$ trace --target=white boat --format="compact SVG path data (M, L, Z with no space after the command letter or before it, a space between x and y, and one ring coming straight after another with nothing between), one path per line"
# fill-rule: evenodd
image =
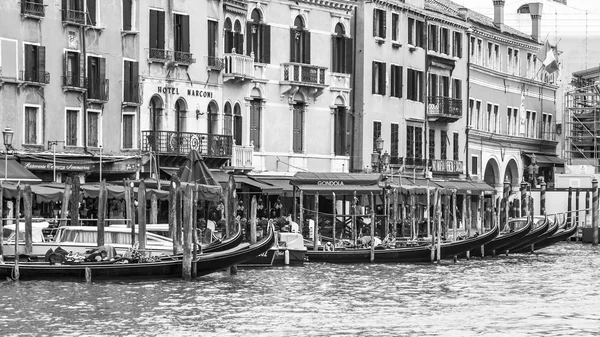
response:
M46 252L50 249L54 250L60 246L64 250L75 253L84 253L89 250L97 247L97 226L62 226L51 230L49 222L34 222L32 225L32 251L30 256L45 256ZM131 233L131 229L126 227L120 228L104 227L104 244L113 246L116 250L118 254L122 254L132 247ZM172 254L173 248L171 239L149 232L145 234L147 238L145 250L139 252L146 255L155 256L165 254ZM3 235L3 250L4 256L14 256L15 248L15 224L4 226ZM19 254L25 254L25 223L19 224L19 245L18 250Z

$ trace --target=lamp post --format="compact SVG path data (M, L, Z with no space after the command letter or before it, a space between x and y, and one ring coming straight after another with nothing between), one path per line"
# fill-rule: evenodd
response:
M99 163L99 181L102 182L102 152L103 148L102 145L99 145L99 156L100 154Z
M8 152L11 148L12 150L12 145L13 137L14 133L10 127L11 126L7 126L3 132L3 139L5 147L5 173L4 178L5 182L7 180L8 162Z
M375 142L376 144L376 152L372 153L372 158L371 160L373 169L377 172L383 172L385 167L390 163L390 157L387 151L382 155L381 151L382 152L384 144L384 140L380 137L378 137Z
M48 141L48 146L52 146L53 152L53 181L56 182L56 147L59 143L63 143L66 141L53 140L52 141Z

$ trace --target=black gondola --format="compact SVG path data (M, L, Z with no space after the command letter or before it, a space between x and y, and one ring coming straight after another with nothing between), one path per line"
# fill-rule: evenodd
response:
M528 221L526 226L514 231L505 231L501 232L498 236L488 243L484 245L484 252L485 256L491 256L498 252L504 247L511 245L523 239L523 237L529 233L532 227L532 221ZM470 251L470 256L481 257L482 253L481 247L479 247ZM459 257L464 257L466 254L460 254Z
M542 234L547 232L550 226L550 223L546 217L541 224L536 226L533 223L532 226L533 226L529 233L520 240L511 244L501 248L496 251L497 254L507 253L511 253L513 249L522 247L527 246L536 241ZM534 220L527 220L532 222Z
M573 235L577 232L578 226L577 224L568 228L563 228L566 224L566 216L561 225L561 229L556 232L555 234L540 242L534 244L534 250L539 250L550 246L561 241L565 241L565 240ZM520 253L530 252L529 246L521 250L515 252Z
M548 224L548 229L544 232L534 239L517 247L512 248L511 252L515 253L520 252L532 252L534 245L545 240L553 235L557 233L560 224L555 221ZM544 222L550 222L546 216Z

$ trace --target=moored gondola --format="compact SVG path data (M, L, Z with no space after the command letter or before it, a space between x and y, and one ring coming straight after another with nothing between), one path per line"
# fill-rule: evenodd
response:
M555 221L550 221L546 215L544 220L548 225L548 229L530 241L514 248L512 248L512 252L522 252L533 251L533 246L537 243L541 242L555 234L558 230L559 226L559 223Z
M539 222L536 227L536 225L532 224L533 227L528 234L525 235L521 240L500 248L496 252L497 254L508 253L512 252L513 249L529 245L537 240L539 236L548 231L550 224L546 217L541 224ZM533 221L529 219L525 221Z
M499 233L499 235L491 241L484 245L484 251L485 256L491 256L498 252L502 248L512 244L519 241L526 235L530 232L532 226L532 222L528 221L526 225L516 230L510 230L508 229ZM482 257L482 252L481 247L477 247L477 248L470 250L470 256L475 256ZM465 254L460 254L459 257L464 257Z
M534 244L534 250L536 251L550 246L561 241L565 241L568 238L572 236L577 232L578 226L577 224L567 228L563 228L565 227L567 221L565 216L561 225L561 229L559 230L553 235L540 242ZM530 249L526 248L515 252L518 253L530 252Z

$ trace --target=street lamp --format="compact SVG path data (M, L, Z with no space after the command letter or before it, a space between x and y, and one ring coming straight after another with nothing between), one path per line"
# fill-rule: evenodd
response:
M66 141L53 140L55 141L48 141L48 146L52 146L53 152L53 181L56 182L56 147L59 143L63 143Z
M373 169L379 172L383 172L385 167L390 163L390 157L387 151L382 155L381 153L383 149L384 145L384 140L380 137L378 137L375 142L376 144L376 152L372 153L372 161L371 159Z
M13 137L14 133L10 127L11 126L7 126L3 132L3 137L5 148L5 175L4 180L6 181L7 180L8 162L8 152L11 148L12 150L12 145Z

